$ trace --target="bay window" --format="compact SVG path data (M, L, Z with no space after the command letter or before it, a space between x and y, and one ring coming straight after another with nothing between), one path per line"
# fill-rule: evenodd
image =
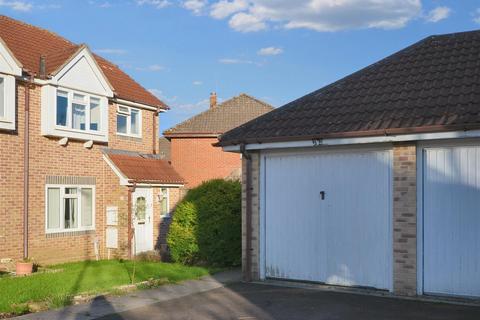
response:
M47 233L57 232L94 230L95 209L95 190L94 186L74 186L52 185L47 185L46 190L46 229Z
M124 106L118 106L117 113L117 134L124 135L139 137L141 136L141 110L133 108Z
M5 98L6 94L5 93L5 89L4 78L0 77L0 118L4 118L5 116Z
M100 100L98 97L76 92L64 90L57 90L56 99L56 125L59 126L80 131L85 131L90 132L95 131L99 131L102 125L101 113L101 105Z

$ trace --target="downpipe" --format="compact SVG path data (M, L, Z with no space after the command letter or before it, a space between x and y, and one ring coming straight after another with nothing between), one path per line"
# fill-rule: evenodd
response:
M29 149L30 111L30 90L34 85L34 75L29 73L28 79L25 84L25 88L24 97L25 101L24 118L24 175L23 196L24 200L23 207L24 205L23 216L23 258L26 259L29 257L29 243L28 239L29 227Z

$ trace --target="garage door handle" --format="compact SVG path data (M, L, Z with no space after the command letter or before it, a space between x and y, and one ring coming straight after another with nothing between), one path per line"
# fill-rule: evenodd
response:
M323 200L325 199L325 191L320 191L320 195L322 201Z

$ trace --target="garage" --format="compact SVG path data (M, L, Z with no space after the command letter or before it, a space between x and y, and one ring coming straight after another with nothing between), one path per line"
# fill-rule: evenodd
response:
M338 151L286 154L274 154L265 156L265 182L264 186L265 198L265 277L318 282L336 285L371 287L390 290L392 286L391 184L392 156L390 150L364 150L359 151Z
M423 149L423 275L423 292L430 294L443 294L465 296L480 296L480 146L453 146L449 147L432 147Z

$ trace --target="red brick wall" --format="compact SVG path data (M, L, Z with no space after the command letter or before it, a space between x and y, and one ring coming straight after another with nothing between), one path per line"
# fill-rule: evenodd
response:
M112 254L124 256L127 243L126 237L127 223L127 188L119 185L119 180L104 161L101 149L106 147L152 153L153 142L152 135L153 129L152 120L153 112L142 110L142 139L133 139L116 136L116 106L109 105L109 144L94 144L93 148L87 149L83 146L84 142L70 140L66 146L57 145L59 138L48 138L41 135L40 87L31 90L30 143L29 236L29 255L38 262L46 264L94 258L94 239L98 238L101 258L106 256L105 241L105 211L107 206L119 206L119 240L120 250L115 250ZM0 132L0 190L0 258L20 259L23 253L23 162L24 120L24 84L17 84L17 131L13 133ZM47 176L75 176L96 177L95 231L84 234L75 234L47 236L45 232L45 184Z
M217 138L171 138L171 158L172 164L177 171L187 182L186 187L191 188L196 186L205 181L217 178L225 178L231 175L235 171L239 171L241 167L241 159L240 154L224 152L221 148L212 146L212 144L218 142Z

